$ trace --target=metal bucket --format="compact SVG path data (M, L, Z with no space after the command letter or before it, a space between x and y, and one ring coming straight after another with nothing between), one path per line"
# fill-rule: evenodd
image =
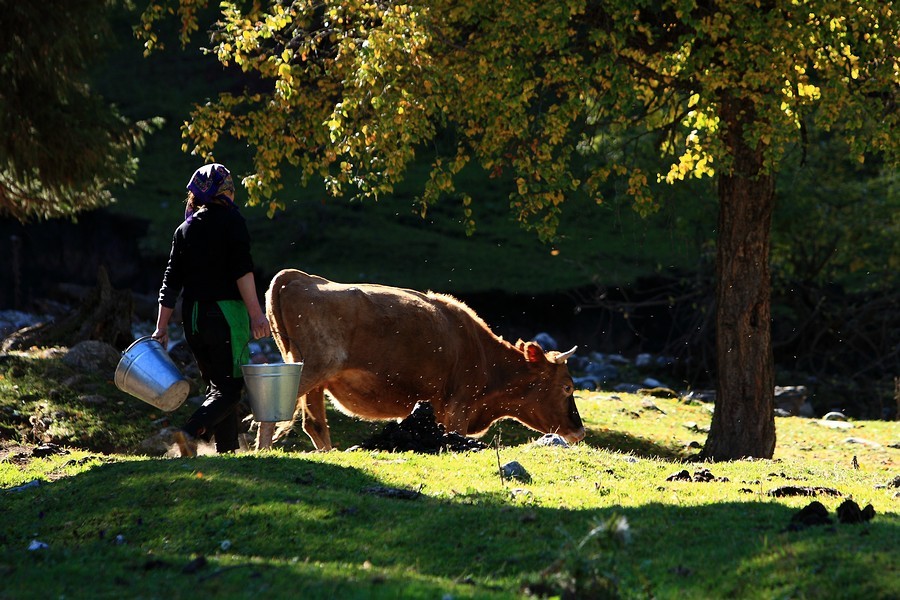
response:
M116 368L114 382L119 389L141 400L164 411L171 412L180 407L188 396L190 389L190 383L181 373L159 341L148 336L137 339L125 350Z
M260 422L275 422L291 420L295 409L303 363L291 363L245 364L241 367L250 404L254 419Z

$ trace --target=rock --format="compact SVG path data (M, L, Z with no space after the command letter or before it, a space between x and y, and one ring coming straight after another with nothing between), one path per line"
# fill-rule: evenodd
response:
M611 364L607 363L590 361L586 364L583 369L586 375L593 377L601 382L607 381L618 378L620 373L618 368Z
M599 387L597 380L592 377L573 377L573 382L577 390L592 391L596 391Z
M606 361L615 364L626 365L630 365L631 361L626 357L620 354L608 354L592 353L592 355L597 354L604 357Z
M656 405L652 400L648 399L643 399L641 403L642 408L659 412L664 415L667 413Z
M818 424L818 425L833 429L850 429L854 427L851 423L839 421L831 421L819 420L814 422Z
M527 483L531 481L531 476L523 466L516 461L512 461L507 463L501 467L501 473L504 479L515 479Z
M636 356L634 363L636 367L640 368L644 368L652 366L654 362L652 354L646 353L641 353Z
M40 480L35 479L25 484L7 489L5 492L11 493L23 491L39 487L41 484Z
M46 543L35 539L31 541L28 547L28 551L34 551L48 549L49 545Z
M86 340L79 342L70 348L63 357L62 361L77 370L90 373L105 373L111 378L121 357L121 353L108 343L96 340Z
M715 390L693 390L682 396L682 400L687 402L694 401L710 403L715 402L716 394Z
M776 386L774 389L774 400L776 408L780 408L796 416L801 414L802 406L806 401L808 392L806 386Z
M695 422L688 422L683 424L684 427L693 432L698 433L704 433L708 434L710 430L709 426L700 426Z
M15 310L5 310L0 312L0 340L23 328L27 327L31 327L50 320L50 315L35 315Z
M843 413L836 411L832 411L825 414L822 418L822 420L829 421L846 421L847 417Z
M558 434L552 433L548 433L537 439L534 444L538 446L558 446L567 448L570 446L563 437Z
M867 446L871 448L877 449L883 447L879 443L861 438L855 437L850 437L843 440L843 443L850 444L858 444Z

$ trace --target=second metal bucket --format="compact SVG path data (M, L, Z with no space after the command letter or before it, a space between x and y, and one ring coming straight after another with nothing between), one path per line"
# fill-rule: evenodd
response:
M114 382L119 389L143 401L164 411L170 412L179 408L188 396L190 389L190 383L181 373L159 341L151 337L142 337L135 341L124 351L115 371Z
M254 419L260 422L275 422L292 420L295 409L303 363L292 363L245 364L241 367Z

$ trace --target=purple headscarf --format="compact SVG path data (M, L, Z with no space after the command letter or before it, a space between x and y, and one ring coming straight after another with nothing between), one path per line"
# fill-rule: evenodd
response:
M212 202L220 203L238 209L233 200L235 188L230 172L224 165L217 163L210 163L196 170L193 174L186 187L194 196L193 205L198 208ZM185 220L190 221L195 211L188 208L185 212Z

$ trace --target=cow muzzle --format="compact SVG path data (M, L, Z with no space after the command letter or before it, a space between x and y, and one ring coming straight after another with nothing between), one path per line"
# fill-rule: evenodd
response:
M569 443L572 444L579 442L584 439L585 435L585 430L583 426L580 429L560 435Z
M576 443L585 438L585 429L576 405L574 395L569 397L568 402L568 416L572 429L567 433L561 434L568 443Z

